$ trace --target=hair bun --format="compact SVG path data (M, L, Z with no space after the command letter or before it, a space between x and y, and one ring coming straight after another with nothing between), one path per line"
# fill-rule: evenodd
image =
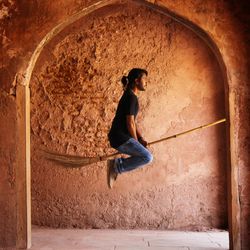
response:
M128 77L127 76L123 76L121 80L121 81L123 85L123 87L127 87L126 86L128 83Z

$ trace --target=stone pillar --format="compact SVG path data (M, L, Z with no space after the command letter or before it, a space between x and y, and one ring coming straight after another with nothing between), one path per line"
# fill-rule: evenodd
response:
M30 183L31 179L30 174L30 91L29 86L21 85L17 85L16 93L17 113L17 150L16 173L17 177L16 182L17 208L17 224L16 233L17 237L16 242L16 248L27 248L31 247L31 192Z

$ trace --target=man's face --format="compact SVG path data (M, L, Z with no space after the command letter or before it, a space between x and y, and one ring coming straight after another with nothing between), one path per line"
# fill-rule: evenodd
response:
M137 88L141 91L145 91L146 89L146 76L147 78L146 74L143 74L141 78L137 78L136 80L136 84Z

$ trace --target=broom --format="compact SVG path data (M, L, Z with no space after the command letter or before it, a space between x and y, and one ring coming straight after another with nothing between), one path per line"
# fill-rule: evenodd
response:
M111 154L102 156L90 157L85 157L73 155L64 154L60 154L56 152L48 151L44 149L40 149L43 153L44 157L48 159L53 161L58 162L67 167L78 168L94 163L104 161L111 157L117 156L118 155L122 153L118 152ZM226 118L219 120L215 122L200 126L180 133L167 137L148 143L148 146L164 141L174 138L176 138L185 134L187 134L197 130L205 128L216 125L220 123L226 122Z

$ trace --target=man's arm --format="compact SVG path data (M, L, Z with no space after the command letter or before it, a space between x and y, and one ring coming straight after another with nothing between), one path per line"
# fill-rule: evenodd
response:
M137 128L135 122L134 115L128 115L126 116L127 126L128 130L130 134L134 139L139 141L144 147L147 147L148 143L142 138L141 134Z
M139 128L137 126L136 129L137 138L140 139L140 138L143 139L141 132L137 129Z
M127 115L126 118L127 127L130 134L135 140L138 140L137 135L137 130L135 122L134 115Z
M141 132L139 131L137 127L136 128L136 132L138 140L144 147L147 147L148 144L147 141L146 142L142 136Z

